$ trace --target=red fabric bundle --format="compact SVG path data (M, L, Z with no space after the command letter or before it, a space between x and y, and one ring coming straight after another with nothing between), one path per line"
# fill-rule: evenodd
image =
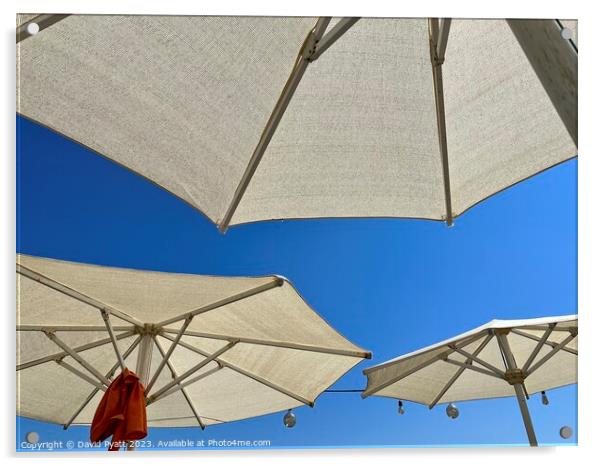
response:
M119 450L120 444L133 440L138 440L147 436L146 402L144 392L144 387L135 373L126 368L123 372L110 384L98 406L93 419L90 431L91 442L100 442L112 435L112 443L108 450L113 451Z

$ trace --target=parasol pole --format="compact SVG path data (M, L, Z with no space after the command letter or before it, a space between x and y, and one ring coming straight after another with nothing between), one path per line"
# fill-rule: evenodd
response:
M529 441L530 445L534 447L538 446L538 445L535 433L530 414L526 401L524 390L522 384L514 384L514 387L519 406Z
M136 374L139 378L140 381L145 388L149 380L151 367L153 346L153 335L149 332L145 332L141 335L136 366ZM135 445L131 441L127 448L128 451L135 451Z
M507 334L511 329L500 329L496 331L496 335L501 352L507 365L506 380L513 385L529 441L531 447L536 447L538 445L533 425L528 407L526 401L526 392L524 388L524 376L522 370L518 368L507 339Z
M150 376L151 363L152 357L153 339L151 333L146 333L142 335L139 347L136 369L136 373L140 381L145 387L148 383Z

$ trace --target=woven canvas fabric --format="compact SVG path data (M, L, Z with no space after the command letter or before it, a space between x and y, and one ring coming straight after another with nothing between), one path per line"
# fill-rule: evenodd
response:
M298 50L316 20L311 18L72 15L17 45L18 86L17 111L79 142L150 179L199 209L215 222L223 215L267 120L295 61Z
M460 214L483 199L526 178L577 155L577 149L506 21L502 20L452 20L445 62L442 67L445 98L452 206L455 215Z
M307 70L246 193L233 218L233 224L272 218L345 217L372 217L385 216L431 218L440 219L444 212L444 196L428 38L427 21L423 19L361 19Z
M18 265L72 291L80 293L145 324L159 324L165 320L183 317L156 330L150 374L155 373L190 311L276 280L282 285L200 314L193 319L169 359L170 364L163 367L149 394L167 386L175 376L181 375L235 340L235 345L192 375L191 379L206 373L206 377L188 385L187 391L205 425L257 416L314 402L319 394L369 354L342 336L308 306L289 282L278 277L217 277L123 269L18 255ZM81 357L104 376L118 363L99 308L81 302L36 280L36 275L26 276L18 273L17 362L17 414L59 424L67 423L94 389L93 385L58 364L56 358L89 375L81 366L42 332L51 331L70 348L77 349ZM199 425L183 393L175 392L148 405L149 426L187 426ZM111 314L111 319L122 355L137 340L142 328ZM89 424L101 395L99 391L74 420L76 424ZM126 359L127 366L135 371L139 347L135 347Z
M273 281L275 277L234 277L202 276L191 274L175 274L120 268L109 268L101 266L40 258L26 255L19 255L18 263L44 276L75 289L144 322L158 322L178 315ZM45 300L46 307L36 306L37 312L51 313L43 319L55 319L55 325L61 324L61 319L66 319L72 324L102 324L102 319L98 312L86 312L91 306L76 301L68 308L79 315L75 317L64 311L52 314L50 304L62 308L66 303L74 300L35 282L27 277L20 276L20 283L24 288L22 305L26 305L29 300ZM28 323L29 315L25 310L18 312L22 323ZM46 303L47 299L52 299L52 303ZM36 315L34 319L38 320L41 316Z
M81 143L165 188L208 216L215 224L223 219L303 43L316 18L115 16L72 15L18 44L18 112ZM361 18L317 60L309 65L230 223L234 224L273 219L328 217L408 217L441 220L445 215L445 200L426 19L379 19ZM452 210L455 216L503 189L577 155L577 149L505 20L453 20L451 26L445 62L442 66L448 144Z
M450 350L449 345L454 345L471 354L486 341L489 330L513 328L538 338L546 331L530 328L556 323L556 327L547 340L550 344L558 344L571 334L566 329L578 326L577 316L562 317L506 321L500 320L493 321L476 329L445 341L369 368L364 371L368 378L366 390L372 395L408 400L428 405L434 402L441 403L511 396L515 395L514 389L507 381L469 370L463 370L461 374L437 401L436 398L458 371L459 367L444 361L445 358L461 363L466 363L466 356ZM561 350L525 379L525 387L528 394L563 386L577 382L577 355ZM515 358L517 366L521 369L537 345L537 341L515 333L510 332L507 336L509 346ZM493 336L479 353L478 358L504 372L506 369L497 340ZM552 346L544 345L531 365L531 367L553 350ZM573 350L577 350L578 336L565 346ZM476 367L485 368L475 362ZM381 388L372 393L377 386Z

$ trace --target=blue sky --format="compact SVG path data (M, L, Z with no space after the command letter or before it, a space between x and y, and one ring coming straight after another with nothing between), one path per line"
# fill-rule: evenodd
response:
M494 319L524 318L577 313L577 161L566 162L487 200L460 217L452 229L439 222L395 219L335 219L267 222L234 227L224 236L202 215L163 190L86 149L23 118L17 116L17 252L48 257L114 266L201 274L246 275L281 274L291 280L310 305L347 338L373 352L375 359L362 363L336 383L333 388L365 388L363 368L447 338ZM453 421L444 416L445 405L430 410L418 404L406 403L406 415L398 416L395 400L373 397L362 400L358 394L324 393L314 407L295 410L298 421L294 430L282 427L282 413L207 428L203 433L198 429L151 429L150 440L270 440L272 447L337 446L525 444L527 439L515 398L458 403L461 417ZM557 433L564 424L577 430L577 389L572 386L548 392L551 405L543 407L538 396L528 402L540 444L575 443L577 436L565 441ZM89 429L77 426L65 431L58 426L17 418L17 448L28 431L38 431L42 441L86 440Z

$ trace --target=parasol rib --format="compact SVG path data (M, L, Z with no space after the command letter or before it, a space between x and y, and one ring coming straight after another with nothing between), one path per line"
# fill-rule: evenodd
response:
M184 387L182 383L179 383L177 389L179 389L184 397L189 407L197 421L201 429L204 430L205 426L201 419L195 406ZM178 376L177 373L168 358L171 353L165 353L159 343L156 337L153 337L153 340L158 350L165 361L167 366L171 373L173 378L177 380ZM176 346L177 342L173 342L172 346ZM168 392L164 395L167 396Z
M309 64L309 59L317 43L321 38L330 20L329 18L319 18L315 26L308 34L295 62L293 69L271 114L242 177L237 187L232 200L218 226L220 232L224 233L227 229L234 214L274 134L303 76Z
M273 110L263 131L246 169L238 185L224 216L218 223L219 231L223 233L227 230L234 214L266 150L308 66L310 62L317 60L328 48L359 20L359 18L343 18L324 36L325 31L331 19L328 17L318 18L317 23L307 37L299 53L292 71Z
M539 340L535 347L527 359L522 368L523 373L527 373L531 365L545 343L556 326L556 323L552 323Z
M106 387L100 382L85 374L66 362L61 359L54 361L60 366L66 369L75 375L91 384L95 387L105 392L107 387Z
M46 286L100 310L105 310L113 315L134 325L142 327L143 323L125 313L103 303L97 300L59 282L32 270L22 265L16 264L16 272Z
M314 51L311 55L309 61L312 62L316 60L329 48L361 18L357 17L348 17L340 19L334 27L318 41Z
M548 326L536 325L528 325L519 327L523 330L527 330L546 331L548 328ZM555 327L554 332L572 332L574 328L575 327L557 327L559 326ZM511 329L511 331L515 331L517 329Z
M183 335L211 339L224 340L228 340L236 339L241 343L265 346L279 347L283 348L322 353L370 359L372 355L370 352L351 350L340 349L318 346L288 342L284 342L271 340L265 340L242 337L199 332L193 331L185 331ZM163 329L161 333L178 333L178 331L173 329Z
M574 144L578 145L578 114L578 85L577 81L578 59L578 52L572 43L562 37L560 24L554 20L506 19L509 26L561 119Z
M64 351L21 364L16 367L16 371L22 370L62 358L70 354ZM71 349L76 352L80 352L111 343L111 339L109 338L104 339L85 344ZM118 340L129 337L136 333L133 331L129 331L116 336L117 341Z
M77 417L90 402L98 392L101 389L97 388L92 391L80 406L63 426L64 431L65 429L66 431ZM140 342L142 337L139 336L130 346L124 353L124 358L127 358ZM112 378L115 372L119 366L118 362L113 365L113 367L105 374L108 379Z
M449 34L451 23L451 19L446 18L441 20L436 45L436 53L437 57L440 61L444 60Z
M429 409L432 409L439 401L460 376L461 376L465 369L464 367L460 367L457 371L450 379L445 385L442 390L438 393L429 406ZM491 340L493 338L493 334L489 334L471 355L475 358L487 345ZM470 360L471 359L467 358L464 364L469 364Z
M168 350L164 355L162 349L160 351L162 354L162 359L157 368L153 376L147 385L145 391L146 394L150 393L150 391L160 374L163 369L168 362L168 360L171 356L183 334L192 321L193 317L194 316L190 316L185 319L184 323L181 328L178 332L175 339ZM154 337L153 339L158 347L158 343Z
M107 330L106 326L89 326L67 325L17 325L16 330L25 332L46 331L55 332L59 331L63 332L67 331L84 332L103 332ZM136 327L129 325L131 326L112 326L113 331L126 331L130 330L133 331Z
M474 365L446 358L443 359L443 361L450 364L457 366L463 369L468 369L485 375L504 380L504 377L497 374L489 370L474 366Z
M315 404L311 401L299 395L264 378L242 368L234 364L228 362L222 359L216 358L216 362L240 374L250 378L272 389L311 407ZM206 357L210 354L194 346L182 341L177 344L189 350L197 353ZM173 341L174 337L167 334L162 334L161 336Z
M39 27L39 32L62 20L71 15L67 14L42 14L24 23L17 28L16 35L16 44L32 36L28 30L29 24L36 23Z
M476 356L469 353L460 348L456 348L454 345L450 345L450 348L456 352L464 356L472 361L477 363L495 373L503 377L505 371L503 371L491 364L481 359Z
M374 387L366 390L361 394L362 398L365 398L389 386L418 371L439 360L444 359L455 350L450 349L448 348L445 352L439 353L414 367L398 375L393 378ZM456 344L456 349L466 346L483 337L483 333L478 333L460 344ZM371 372L375 369L380 369L387 366L383 365L373 367L371 371L364 370L364 374ZM389 365L394 365L397 361L391 361Z
M117 358L122 370L125 370L126 365L123 357L120 352L116 338L110 321L109 314L105 309L101 310L102 317L105 323L106 329L108 333Z
M549 352L535 363L528 371L525 376L529 376L550 359L559 351L563 348L578 335L576 333L568 336L561 342Z
M278 277L269 282L234 295L203 306L183 314L166 320L159 323L156 326L160 328L178 321L190 318L198 315L227 305L247 298L283 285L284 281L282 278Z
M110 381L80 355L75 350L71 348L64 342L52 332L44 332L45 335L58 346L62 349L76 361L90 373L96 377L100 382L104 384L108 387L110 385Z
M209 376L222 369L224 367L218 364L218 366L203 373L197 376L180 383L176 386L173 387L163 394L164 395L160 398L164 398L178 391L182 388L184 388L197 382Z
M511 332L517 335L534 340L534 341L538 341L541 340L537 337L533 335L520 331L516 329L511 329ZM578 351L572 348L564 347L563 346L562 351L568 352L572 354L577 356L578 355ZM557 346L559 344L549 341L545 341L545 345L553 348Z
M439 19L432 18L429 20L430 30L430 49L434 88L440 153L441 158L444 189L446 214L445 219L448 226L453 226L453 216L449 167L445 113L444 96L442 76L442 65L444 61L451 20L446 18L441 20L441 29Z
M199 370L236 345L237 341L232 341L208 356L206 356L204 360L197 364L187 371L164 386L151 395L147 397L147 405L154 403L163 397L163 396L169 389L178 384Z

